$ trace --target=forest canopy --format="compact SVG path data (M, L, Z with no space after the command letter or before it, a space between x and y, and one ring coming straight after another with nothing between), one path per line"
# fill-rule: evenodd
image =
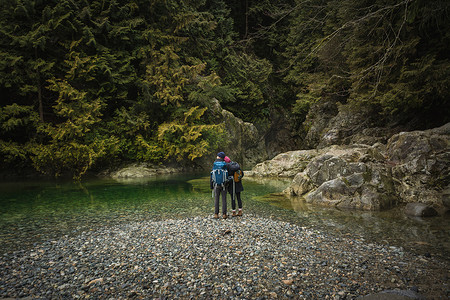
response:
M389 115L401 114L448 122L450 113L448 104L450 81L449 55L450 35L449 14L450 2L445 0L281 0L277 1L231 0L137 0L131 1L109 0L3 0L0 10L0 161L3 169L32 168L53 176L69 173L75 178L79 178L88 171L119 161L145 161L153 163L168 161L193 161L217 149L226 139L223 126L208 112L212 99L217 99L223 107L246 121L262 124L269 122L272 110L283 108L299 129L312 104L328 101L376 107L380 114Z

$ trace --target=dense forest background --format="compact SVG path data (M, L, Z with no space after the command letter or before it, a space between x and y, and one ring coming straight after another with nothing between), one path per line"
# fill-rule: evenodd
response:
M415 118L424 129L450 121L449 101L450 73L450 26L449 17L450 1L444 0L199 0L91 0L3 0L0 9L0 168L5 170L34 168L40 172L56 176L70 172L76 179L88 171L125 161L145 161L156 163L167 161L193 161L215 150L227 140L223 128L208 111L212 99L217 99L223 107L237 116L262 128L271 122L272 112L283 110L296 132L308 130L303 123L311 107L320 102L333 101L349 105L355 109L370 106L381 116L400 116L404 123Z

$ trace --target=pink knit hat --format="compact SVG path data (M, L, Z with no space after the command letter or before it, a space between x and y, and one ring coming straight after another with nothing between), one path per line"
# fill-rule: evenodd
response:
M231 161L229 157L227 156L225 156L224 160L226 163L230 163Z

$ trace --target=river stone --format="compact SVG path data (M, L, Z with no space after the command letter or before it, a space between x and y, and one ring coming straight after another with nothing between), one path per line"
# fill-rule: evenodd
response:
M437 215L437 211L432 207L426 204L422 203L408 203L405 208L405 214L410 216L419 217L430 217L435 216Z

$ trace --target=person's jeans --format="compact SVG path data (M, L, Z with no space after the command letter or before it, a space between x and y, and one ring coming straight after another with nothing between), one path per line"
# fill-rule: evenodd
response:
M226 190L225 188L220 186L216 186L215 188L214 186L215 204L215 214L219 214L219 199L221 194L222 200L222 213L225 214L227 213L227 207L226 194Z
M241 209L242 209L241 193L239 191L237 194L236 192L236 197L233 196L233 194L231 194L231 200L232 206L232 210L235 210L236 208L236 204L235 197L237 200L238 204L238 208Z

